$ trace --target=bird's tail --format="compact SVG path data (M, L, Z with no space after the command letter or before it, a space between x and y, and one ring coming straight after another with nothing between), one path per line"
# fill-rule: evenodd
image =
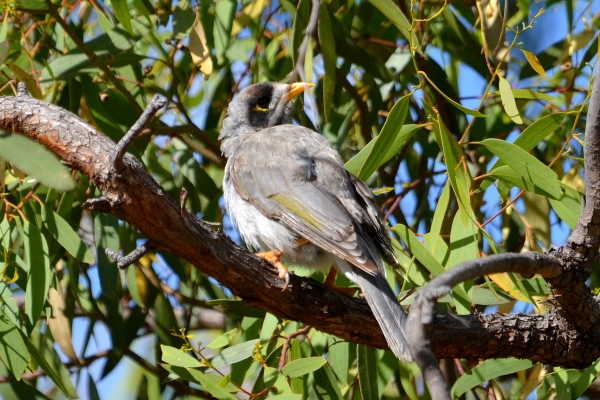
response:
M407 341L404 332L404 326L407 316L405 312L399 303L396 296L392 290L384 276L380 274L373 275L359 268L352 266L344 260L338 258L337 265L341 272L360 287L385 337L389 347L396 356L405 361L411 361L413 360L409 350Z

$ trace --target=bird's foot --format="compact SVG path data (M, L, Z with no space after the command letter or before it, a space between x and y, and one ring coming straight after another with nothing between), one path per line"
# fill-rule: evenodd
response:
M326 286L343 294L349 297L354 297L356 293L359 289L358 288L338 287L335 286L335 283L338 272L338 270L334 268L331 268L324 282Z
M290 279L290 274L286 266L279 260L283 253L278 250L273 250L268 252L259 253L255 254L267 261L277 269L279 278L285 281L284 287L283 287L282 291L285 291L289 285Z

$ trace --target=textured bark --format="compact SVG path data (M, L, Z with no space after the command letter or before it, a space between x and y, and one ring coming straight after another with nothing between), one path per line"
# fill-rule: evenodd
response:
M289 289L282 292L283 283L271 265L236 245L226 236L181 210L175 201L165 196L162 189L133 156L126 155L121 169L115 170L110 161L116 147L112 141L99 133L90 125L63 109L26 96L0 98L0 129L23 134L45 145L73 168L84 174L100 189L105 200L95 204L95 208L111 213L140 231L160 249L190 262L225 286L249 304L272 313L279 317L297 320L350 341L386 349L385 340L366 302L357 298L351 298L310 279L292 276ZM427 331L437 357L489 358L515 356L542 362L549 365L583 368L600 357L598 337L589 331L583 332L574 328L561 314L554 313L543 316L477 314L467 319L450 316L437 316Z

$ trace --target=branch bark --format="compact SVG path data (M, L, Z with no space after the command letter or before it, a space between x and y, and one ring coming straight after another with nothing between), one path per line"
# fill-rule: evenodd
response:
M375 347L386 348L386 342L366 302L357 298L351 298L310 279L292 276L289 289L281 293L283 284L270 264L234 244L230 239L207 224L183 213L174 200L166 196L161 188L134 157L126 153L120 174L112 173L111 157L117 149L115 144L78 117L59 107L25 96L0 98L0 129L22 134L48 147L69 165L89 178L101 191L104 200L99 202L106 210L140 231L157 247L191 263L217 280L251 305L282 318L297 320L346 340ZM554 313L543 316L501 315L476 314L466 319L450 316L436 316L426 330L436 357L494 358L512 356L526 358L550 365L583 368L600 357L600 339L591 331L578 331L562 314Z
M576 227L568 239L567 244L547 254L528 253L520 254L501 254L465 262L449 270L432 280L417 293L407 320L407 338L412 355L419 366L430 390L432 397L437 400L450 399L448 388L425 331L426 327L431 325L434 320L433 308L440 297L448 293L457 284L476 277L499 272L516 272L526 277L538 274L547 279L555 302L556 310L566 324L561 329L562 322L554 326L554 333L562 334L571 331L570 336L564 337L557 342L557 346L562 347L566 340L577 338L579 342L590 340L596 342L600 325L600 305L597 299L593 297L586 283L593 263L597 256L600 244L600 68L597 68L586 122L584 155L585 159L586 193L586 201ZM528 323L518 327L520 333L536 323ZM547 314L541 326L547 326L548 318ZM590 364L586 362L581 364L578 368L584 368ZM539 336L543 332L535 332Z

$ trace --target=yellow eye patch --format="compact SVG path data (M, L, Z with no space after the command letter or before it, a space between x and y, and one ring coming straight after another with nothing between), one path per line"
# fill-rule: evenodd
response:
M253 109L254 111L263 112L267 112L268 110L268 105L265 107L263 107L257 103L254 107Z

